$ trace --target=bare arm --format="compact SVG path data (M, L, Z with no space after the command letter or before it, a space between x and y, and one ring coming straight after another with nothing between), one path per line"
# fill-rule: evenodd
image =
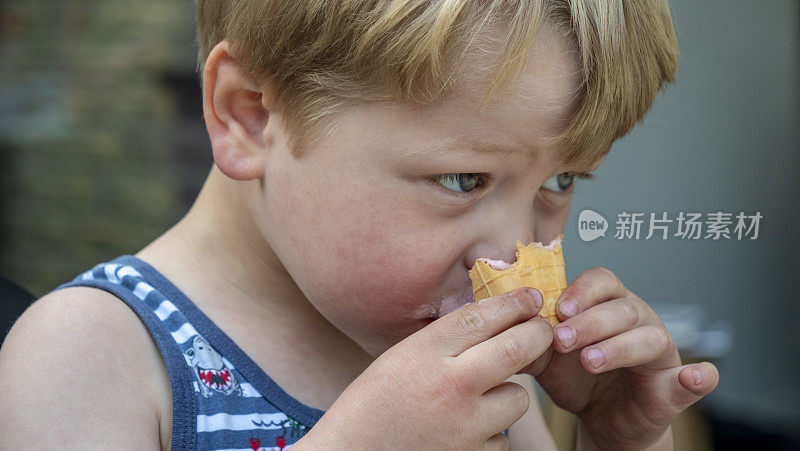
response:
M513 451L549 450L557 450L554 442L547 427L536 395L533 377L527 374L516 374L507 380L517 383L525 387L528 392L530 400L530 406L526 413L515 423L509 429L508 433L509 449Z
M159 424L159 400L164 400L163 384L166 377L166 395L169 396L168 377L158 354L148 332L135 314L120 300L105 292L88 288L67 288L49 294L36 302L18 319L0 350L0 379L7 382L0 394L0 433L2 449L113 449L158 449L164 446Z

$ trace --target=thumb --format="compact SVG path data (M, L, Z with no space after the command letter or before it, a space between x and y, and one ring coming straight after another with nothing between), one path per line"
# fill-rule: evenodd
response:
M684 410L713 391L719 383L719 374L717 368L709 362L702 362L700 363L684 365L683 367L676 367L677 373L673 378L672 400L673 404L679 412Z

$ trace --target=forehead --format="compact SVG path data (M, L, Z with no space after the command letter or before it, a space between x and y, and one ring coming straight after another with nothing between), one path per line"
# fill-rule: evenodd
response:
M562 155L547 141L565 129L577 105L582 77L577 53L547 25L543 25L539 30L522 69L510 82L504 91L491 99L479 111L477 107L487 90L502 56L497 49L501 48L497 31L490 30L482 36L482 41L469 53L453 87L452 94L438 106L442 115L457 119L456 128L460 128L460 140L465 140L472 135L485 144L473 146L475 151L496 154L518 151L526 152L529 156L559 162Z

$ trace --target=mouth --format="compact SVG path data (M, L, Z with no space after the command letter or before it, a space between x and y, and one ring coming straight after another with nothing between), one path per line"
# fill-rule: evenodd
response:
M438 300L419 306L416 310L418 320L426 325L473 302L474 298L471 279L465 270L463 274L464 279L449 289L445 289L445 295L439 295Z
M437 319L455 311L473 302L475 298L470 287L468 294L459 294L447 296L443 298L437 311L438 312L430 318Z

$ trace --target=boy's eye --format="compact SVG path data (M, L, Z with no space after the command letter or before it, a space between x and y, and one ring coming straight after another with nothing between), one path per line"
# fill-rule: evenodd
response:
M547 179L541 187L555 192L563 192L567 190L574 183L575 175L568 173L562 173Z
M431 181L441 185L450 191L457 195L468 195L477 186L482 185L481 183L485 177L481 174L473 173L451 173L447 174L440 174L433 177Z

